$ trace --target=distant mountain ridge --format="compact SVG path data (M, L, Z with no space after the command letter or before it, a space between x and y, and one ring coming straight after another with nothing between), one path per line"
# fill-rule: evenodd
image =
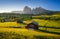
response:
M39 7L31 9L30 7L26 6L25 6L23 10L24 11L13 11L10 13L14 13L25 14L50 14L48 15L53 14L59 12L60 12L60 11L53 11L47 10L41 7Z
M25 6L23 10L24 14L52 14L56 12L59 12L57 11L53 11L47 10L41 7L39 7L31 9L30 7L26 6Z

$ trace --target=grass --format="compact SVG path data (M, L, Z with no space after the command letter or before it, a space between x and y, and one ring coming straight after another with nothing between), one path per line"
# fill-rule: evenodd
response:
M40 30L40 32L32 30L23 29L11 28L0 28L0 39L38 39L36 38L41 39L53 39L54 38L55 39L60 38L60 35L53 34L42 32ZM1 30L2 29L4 30Z
M7 22L1 23L0 21L0 27L24 27L25 25L20 23L20 24L16 22Z
M27 26L25 25L33 21L36 21L39 25L40 26L45 26L56 27L60 27L60 21L50 20L45 20L41 19L43 20L39 19L33 19L31 20L27 20L23 22L26 23L26 24L21 24L22 23L18 24L17 22L5 22L1 23L0 21L0 27L5 27L14 26L18 26L22 27Z
M59 34L60 36L60 29L49 28L41 27L39 29L44 31L45 32L54 33L55 34Z
M18 22L2 22L4 23L0 22L0 39L60 39L60 35L55 33L60 33L60 28L59 30L60 26L60 21L58 20L59 21L53 20L45 20L41 19L43 20L39 19L33 19L31 20L25 20L24 23L26 23L26 24L17 23ZM40 31L36 30L31 30L25 29L25 27L26 25L27 24L31 22L33 21L36 21L39 25L39 27ZM46 32L43 32L44 30ZM41 31L42 29L43 31ZM16 28L15 29L15 27L16 27ZM21 28L20 29L20 27L21 27ZM49 33L50 32L52 33Z
M43 20L39 19L32 19L37 22L39 22L37 23L41 26L45 26L56 27L60 27L60 20L56 21L54 20L45 20L41 19Z

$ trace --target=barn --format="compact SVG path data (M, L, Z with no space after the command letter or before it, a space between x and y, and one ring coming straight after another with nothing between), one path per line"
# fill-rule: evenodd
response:
M32 22L28 24L27 25L25 28L33 30L38 30L38 23L36 22Z

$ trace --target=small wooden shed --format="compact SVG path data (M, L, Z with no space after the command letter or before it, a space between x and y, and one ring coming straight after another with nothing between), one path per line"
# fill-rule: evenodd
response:
M24 27L28 29L38 30L38 23L36 22L32 22L26 25L28 26Z

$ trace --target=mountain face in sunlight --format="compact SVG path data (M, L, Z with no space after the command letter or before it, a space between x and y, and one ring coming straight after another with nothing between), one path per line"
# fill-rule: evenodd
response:
M14 13L25 14L49 14L47 15L53 14L57 12L60 12L60 11L53 11L45 9L41 7L37 7L32 9L29 7L27 6L26 5L22 11L18 11L6 12L4 13Z
M25 6L23 10L24 13L27 14L39 14L46 13L51 12L41 7L38 7L33 9L29 8L31 7Z

